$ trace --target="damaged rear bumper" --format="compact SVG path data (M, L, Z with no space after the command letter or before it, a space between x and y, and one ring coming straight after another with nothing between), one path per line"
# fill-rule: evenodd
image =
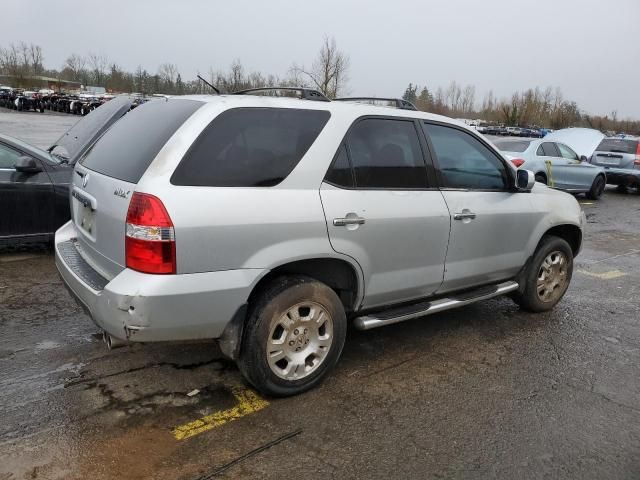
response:
M227 325L241 306L245 304L253 287L266 271L259 269L244 269L177 275L161 275L145 274L126 268L110 281L100 276L82 257L75 244L75 230L70 221L55 234L55 260L57 268L66 286L87 311L98 326L115 338L136 342L173 341L219 338Z

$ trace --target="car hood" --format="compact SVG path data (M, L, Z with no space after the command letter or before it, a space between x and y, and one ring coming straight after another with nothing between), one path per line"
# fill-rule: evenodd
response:
M67 157L70 164L74 164L99 137L114 123L130 110L134 100L128 96L119 96L100 106L80 120L49 147L48 152L59 151L60 149L64 150L63 154Z
M601 141L605 136L600 131L586 128L568 128L555 131L546 135L544 138L545 141L554 141L566 144L571 148L580 156L585 156L589 159Z

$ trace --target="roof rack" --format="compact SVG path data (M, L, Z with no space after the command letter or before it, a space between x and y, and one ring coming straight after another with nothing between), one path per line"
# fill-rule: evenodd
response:
M361 102L374 104L377 102L388 102L392 104L395 108L407 110L418 110L413 103L403 99L399 98L370 97L343 97L339 98L335 98L334 101L344 101Z
M259 88L254 88L237 91L232 93L234 95L243 95L269 91L279 91L300 92L300 98L305 100L329 102L331 100L328 98L318 90L301 87L261 87Z

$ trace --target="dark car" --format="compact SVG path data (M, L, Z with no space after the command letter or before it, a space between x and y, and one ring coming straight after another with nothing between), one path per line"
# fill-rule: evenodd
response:
M96 110L79 121L46 150L41 149L14 138L0 134L0 208L3 212L0 216L0 244L19 243L48 242L52 240L54 232L70 218L69 203L69 188L74 164L105 131L131 108L132 100L128 97L118 97L103 107Z

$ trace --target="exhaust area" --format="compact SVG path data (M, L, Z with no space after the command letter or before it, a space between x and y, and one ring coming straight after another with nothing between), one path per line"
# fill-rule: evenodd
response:
M109 350L112 350L116 348L122 347L128 344L129 342L112 336L106 332L103 332L103 340Z

